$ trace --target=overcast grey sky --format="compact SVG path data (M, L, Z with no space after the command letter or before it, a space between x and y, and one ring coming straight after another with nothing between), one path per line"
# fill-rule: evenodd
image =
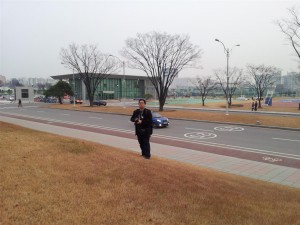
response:
M192 43L198 45L203 51L201 62L202 69L182 71L178 77L193 77L197 75L211 75L215 69L226 67L226 58L222 45L214 41L216 37L229 48L236 44L242 45L234 48L230 58L230 66L236 66L243 69L248 64L262 64L280 67L284 73L292 71L299 71L297 60L292 48L273 21L289 16L286 9L293 6L300 7L300 1L252 0L212 0L208 1L200 0L196 1L188 0L125 0L121 1L107 0L82 1L62 0L46 0L18 1L0 0L0 27L1 25L0 74L8 78L19 77L47 77L60 74L71 73L60 64L59 52L62 47L67 47L70 43L85 44L97 44L102 52L112 54L121 58L119 51L123 48L128 37L135 37L137 33L144 33L152 31L166 32L172 34L190 34ZM142 74L142 72L126 69L126 74Z

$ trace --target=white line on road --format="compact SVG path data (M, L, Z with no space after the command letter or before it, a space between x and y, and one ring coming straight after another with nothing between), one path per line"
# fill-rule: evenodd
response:
M194 130L198 130L205 131L214 132L214 130L207 130L194 128L184 128L187 129Z
M68 116L71 114L65 114L61 113L61 115Z
M104 118L94 117L89 117L87 118L98 119L102 119Z
M300 140L284 139L280 138L273 138L271 139L280 140L289 141L300 142Z

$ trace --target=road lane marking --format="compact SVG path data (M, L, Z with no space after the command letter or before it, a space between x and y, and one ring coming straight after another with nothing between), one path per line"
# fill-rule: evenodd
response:
M201 139L201 140L205 139L209 139L217 137L217 135L213 133L203 132L191 132L193 133L188 133L184 134L185 137L193 139Z
M61 113L61 115L65 116L69 116L71 114L67 114Z
M184 129L197 130L206 131L211 132L215 132L212 130L207 130L195 128L186 128Z
M273 138L271 139L280 140L289 141L300 142L300 140L284 139L280 138Z
M214 130L221 131L242 131L245 129L241 127L229 126L218 126L220 127L215 127Z
M94 117L89 117L87 118L96 119L102 119L104 118Z

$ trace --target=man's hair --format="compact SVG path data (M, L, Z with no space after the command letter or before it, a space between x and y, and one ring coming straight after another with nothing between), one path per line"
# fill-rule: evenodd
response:
M146 105L146 100L144 99L139 99L138 103L139 102L143 101Z

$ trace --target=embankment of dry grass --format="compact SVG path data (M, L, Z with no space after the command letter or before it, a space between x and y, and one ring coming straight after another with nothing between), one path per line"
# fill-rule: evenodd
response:
M217 172L153 157L150 161L145 160L136 154L89 142L57 136L39 132L0 122L0 134L1 138L0 153L0 224L11 225L52 224L61 225L82 224L97 225L101 224L128 225L144 224L169 225L179 224L186 225L200 224L235 225L262 224L266 225L299 224L300 198L300 190L237 176Z
M258 111L271 112L269 111L278 112L283 112L300 113L299 107L299 103L295 102L281 102L277 100L273 102L272 106L269 106L262 103L262 104L261 108L258 108ZM176 104L173 106L181 106L189 108L226 108L226 106L224 102L208 102L210 103L206 103L203 107L201 103L197 104ZM234 109L247 111L251 111L252 106L252 102L253 101L250 100L246 101L234 101L232 104L231 109Z

